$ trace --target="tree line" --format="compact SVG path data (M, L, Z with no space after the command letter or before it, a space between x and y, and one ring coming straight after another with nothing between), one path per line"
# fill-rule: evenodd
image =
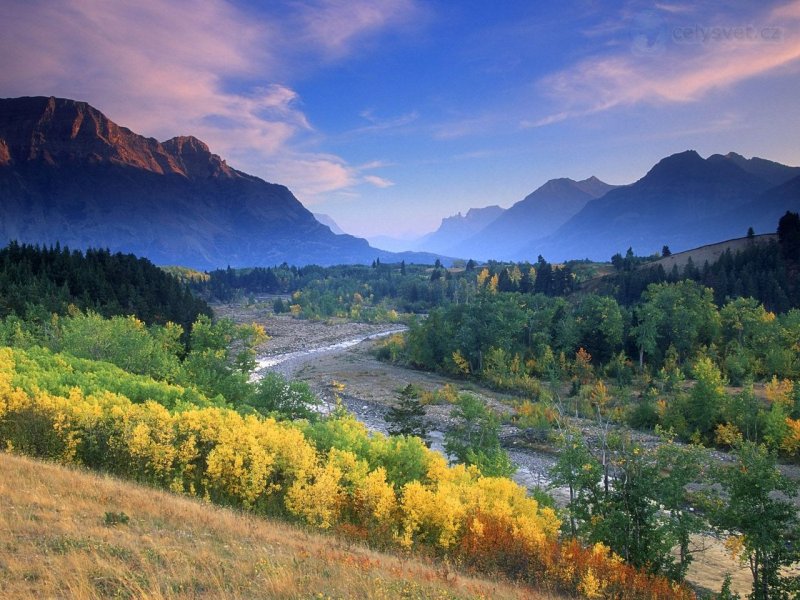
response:
M12 242L0 251L0 317L12 315L33 320L46 321L52 313L65 315L71 305L82 310L90 310L107 317L118 315L133 315L148 324L176 323L186 330L201 315L211 316L211 309L205 301L196 297L185 285L144 258L100 249L70 250L57 244L49 248Z

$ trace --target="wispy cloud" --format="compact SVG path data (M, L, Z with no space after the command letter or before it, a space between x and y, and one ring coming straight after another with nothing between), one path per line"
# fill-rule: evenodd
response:
M433 138L439 140L449 140L496 131L503 124L507 121L508 115L498 112L486 112L478 115L470 116L450 120L434 125L432 131Z
M655 4L655 8L662 11L673 14L695 14L697 11L697 6L690 4L660 2Z
M796 0L755 17L754 22L734 26L710 24L664 27L658 35L666 35L665 47L656 49L649 55L633 52L630 47L620 47L612 53L590 58L540 81L540 89L558 104L560 109L544 116L523 121L522 127L538 127L619 107L642 103L661 104L695 102L716 90L726 89L746 80L786 68L796 68L800 63L800 1ZM662 10L674 13L686 13L683 5L660 5Z
M394 182L379 176L371 175L364 175L363 180L367 183L379 188L387 188L395 185Z
M300 26L301 37L304 42L324 49L328 58L338 58L350 52L353 42L366 35L388 26L401 25L411 22L422 14L420 7L411 0L320 0L316 2L302 3L298 5L297 20Z
M193 134L208 142L213 151L229 157L235 166L289 185L303 199L361 183L359 170L338 157L307 150L319 135L304 112L301 99L286 78L298 57L313 54L312 64L342 59L355 51L362 40L384 29L407 22L415 13L414 0L313 0L283 5L283 13L265 15L244 11L223 0L64 0L55 4L44 0L9 0L0 4L0 93L4 96L31 95L55 95L85 100L107 113L110 118L143 134L163 139L181 134Z
M365 109L358 115L369 124L357 128L349 132L348 135L367 133L399 129L411 124L419 119L419 113L415 111L399 115L387 117L380 117L375 115L372 109Z

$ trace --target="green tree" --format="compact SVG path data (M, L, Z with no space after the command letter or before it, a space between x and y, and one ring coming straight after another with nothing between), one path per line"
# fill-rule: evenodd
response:
M451 413L456 423L445 433L444 442L445 451L453 460L469 465L476 465L485 476L510 477L516 469L506 452L502 449L499 436L500 422L496 413L490 409L475 395L468 393L461 393L458 402Z
M589 294L583 298L576 309L573 317L578 326L579 346L585 348L598 364L603 364L609 361L613 355L622 348L624 328L624 322L622 312L616 300L612 297Z
M61 350L82 358L111 362L128 372L152 376L154 379L174 382L181 369L179 354L184 350L180 341L183 331L179 325L169 323L165 326L154 325L148 328L144 323L135 317L115 316L109 319L90 311L85 314L75 309L70 316L59 320L60 328L60 338L53 350Z
M611 467L606 475L602 462L594 456L600 449L590 449L580 431L567 429L560 438L558 459L551 471L553 485L566 485L570 492L570 501L567 507L570 534L576 535L587 543L602 542L633 565L677 579L682 579L692 559L689 542L691 535L703 529L706 523L690 508L689 485L702 479L702 456L700 448L688 448L667 440L657 448L646 448L619 440L611 444L613 455ZM610 478L608 485L604 483L605 476Z
M687 485L697 481L701 472L699 451L667 443L656 449L646 449L635 444L617 447L612 472L612 484L599 498L599 503L592 507L593 520L589 541L602 541L633 565L677 579L682 579L692 559L689 544L690 536L703 528L703 521L692 512L687 492ZM677 547L677 557L672 550Z
M313 421L319 417L319 413L316 409L320 405L320 401L314 394L307 383L299 381L287 381L283 375L271 371L257 382L253 393L243 406L247 408L251 408L263 415L274 415L280 418L291 420L304 419Z
M797 578L782 575L781 569L792 564L800 559L800 520L792 500L798 491L798 484L783 476L777 468L775 458L764 446L745 441L736 449L737 463L724 469L720 478L723 492L715 518L716 524L724 530L739 532L743 556L748 562L753 579L753 589L748 597L752 600L780 600L794 598L800 589Z
M674 559L671 554L673 540L668 529L661 524L657 493L658 487L659 467L639 446L619 449L614 461L613 480L609 490L602 495L599 506L593 508L594 522L589 541L593 542L602 541L631 564L657 572L663 572L669 569Z
M663 312L655 303L648 302L636 308L635 315L637 322L631 332L639 351L639 365L640 369L644 369L644 360L645 354L650 355L654 354L658 346L658 326L665 318Z
M236 325L231 319L221 319L214 321L203 315L193 325L189 343L189 352L183 362L182 383L195 386L209 397L221 396L235 406L247 403L253 391L249 378L255 367L255 347L265 339L266 335L259 325Z
M672 563L665 569L665 573L672 578L682 580L693 558L690 549L691 536L705 528L707 522L691 507L691 499L687 490L690 484L701 481L704 476L704 460L703 451L700 447L677 444L670 440L666 440L651 453L655 463L659 468L655 494L664 514L662 521L672 545L678 549L678 561Z
M390 435L416 436L422 439L427 447L431 445L428 436L430 428L425 416L425 410L410 383L400 393L398 402L388 410L384 420L389 424L388 430Z
M583 437L579 431L567 429L558 437L558 453L556 462L550 471L552 486L568 486L570 500L567 508L570 535L586 537L588 530L591 526L591 508L599 504L600 483L603 472L602 467L589 450Z
M716 338L719 327L719 314L714 303L713 290L699 285L693 281L686 280L675 283L650 284L643 294L643 318L653 321L647 324L648 336L651 328L655 328L657 343L654 348L667 348L673 345L682 361L694 354L702 345L710 345Z
M725 382L719 369L709 357L703 355L693 364L692 373L695 383L690 392L686 403L684 416L688 425L690 433L698 436L707 443L713 443L713 434L716 427L720 422L727 399L725 391Z
M778 237L781 250L785 258L794 261L800 260L800 214L788 211L780 219L777 230Z

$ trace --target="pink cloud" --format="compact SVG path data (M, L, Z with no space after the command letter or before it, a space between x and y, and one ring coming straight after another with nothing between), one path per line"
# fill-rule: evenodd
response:
M391 181L382 177L373 175L364 175L362 178L365 182L379 188L386 188L391 187L396 184Z
M413 0L318 0L302 6L298 14L303 38L311 44L325 49L326 54L332 58L338 58L350 52L353 42L368 34L391 25L403 25L421 16L421 10Z
M746 80L787 68L797 68L800 63L800 1L795 0L764 15L760 20L764 25L751 26L740 35L732 28L718 27L715 32L713 24L705 28L673 29L669 46L660 54L641 56L627 50L610 55L588 59L572 67L542 80L540 86L544 92L560 102L561 110L538 119L523 121L523 127L536 127L595 113L619 106L641 103L685 103L699 100L714 90L729 88Z
M177 135L196 134L236 167L290 186L304 200L319 193L355 186L360 180L355 169L339 158L310 150L318 136L303 109L301 100L284 78L294 70L299 56L312 52L326 60L350 54L361 37L403 21L414 10L412 0L338 2L331 0L297 4L292 14L267 18L244 12L225 0L64 0L55 4L44 0L9 0L0 4L0 91L4 96L53 95L88 101L121 125L162 140ZM247 86L232 84L247 81Z

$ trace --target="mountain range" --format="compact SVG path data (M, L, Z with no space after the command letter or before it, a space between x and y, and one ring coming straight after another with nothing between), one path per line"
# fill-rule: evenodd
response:
M713 155L704 160L696 151L690 150L667 157L658 162L645 176L632 184L616 188L590 203L545 239L533 240L517 251L516 258L531 257L541 254L551 260L582 258L605 260L632 247L638 256L660 252L665 244L674 252L745 235L749 227L753 227L756 233L773 233L781 216L787 211L800 209L800 169L757 158L746 159L737 154Z
M313 263L322 265L371 262L377 258L387 261L433 262L436 257L422 253L393 254L370 247L367 241L350 235L337 235L318 221L285 186L267 182L230 167L203 142L189 135L159 142L118 125L87 103L52 97L27 97L0 100L0 244L12 240L29 243L66 245L71 248L102 247L148 257L158 264L178 264L203 269L231 266L275 265L284 262L299 265Z
M366 240L342 233L331 217L311 214L285 186L268 182L230 167L198 139L187 135L160 142L119 126L85 102L49 97L0 99L0 244L10 241L64 245L73 248L102 247L146 256L158 264L180 264L201 269L237 266L369 263L373 261L431 263L442 257L535 261L540 254L551 261L587 258L606 261L632 247L637 255L655 254L666 244L674 252L744 235L750 226L758 233L774 232L778 220L787 210L800 211L800 168L732 153L704 158L691 149L662 159L634 184L611 186L594 177L578 181L566 178L552 179L506 210L494 204L444 219L437 230L405 246L418 252L391 252L374 248Z
M519 250L534 240L544 238L552 234L572 217L586 207L589 202L603 195L616 187L600 181L596 176L585 180L577 181L567 178L552 179L512 206L482 230L464 240L451 249L452 255L458 256L470 254L470 248L477 258L485 259L492 258L505 260L517 258Z
M696 152L691 150L663 158L642 178L630 185L616 186L607 184L594 177L580 181L564 178L552 179L506 210L495 207L472 209L467 213L479 215L490 209L493 216L479 229L464 227L465 218L459 215L445 219L438 230L421 238L413 247L453 256L487 259L535 261L539 255L555 261L586 258L607 262L614 253L625 253L630 246L639 256L660 252L665 244L674 252L745 235L750 226L758 233L774 232L779 219L787 210L800 211L800 169L756 157L748 159L736 153L716 154L704 159Z
M484 230L502 215L506 211L499 206L495 205L482 208L470 208L465 215L459 214L444 218L437 230L415 241L413 248L424 248L429 251L448 255L457 256L459 247L466 240ZM484 258L477 254L474 258Z

